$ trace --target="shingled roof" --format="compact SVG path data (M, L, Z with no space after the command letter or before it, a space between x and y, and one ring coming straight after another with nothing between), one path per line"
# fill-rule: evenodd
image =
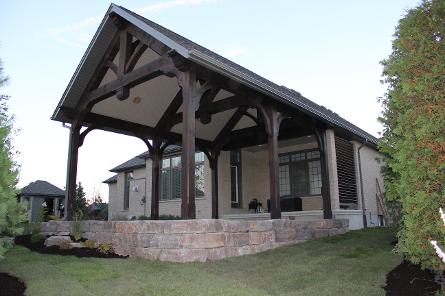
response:
M86 87L89 78L93 74L99 60L116 31L114 27L109 24L109 15L116 14L138 27L187 59L251 88L289 106L353 135L376 146L378 139L370 134L351 123L332 111L309 100L293 89L278 85L267 79L237 64L190 40L121 6L112 4L109 9L69 84L52 117L53 120L70 121L60 110L61 106L75 106L76 102Z
M295 107L308 114L313 115L334 125L343 128L372 143L377 145L378 139L341 117L336 113L323 106L317 104L303 96L298 92L284 86L280 86L265 78L198 44L166 28L143 17L121 6L118 7L183 47L188 50L189 59L193 60L198 63L211 68L220 73L225 75L230 74L231 78L240 79L242 83L246 84L262 92L266 91L273 94L275 98L286 103L290 103Z
M115 167L110 170L110 172L114 172L117 173L134 169L145 167L145 161L149 156L149 151L146 151ZM176 145L169 145L164 151L164 155L169 155L180 152L181 151L181 147ZM109 180L113 178L114 176L102 182L105 183L114 183L112 182L106 182ZM116 180L117 182L117 178L116 176Z
M31 183L21 189L19 195L22 196L39 196L60 197L64 197L65 195L65 191L46 181L41 180L37 180L37 181Z
M117 182L118 174L116 174L111 177L103 181L102 183L110 184L115 183Z

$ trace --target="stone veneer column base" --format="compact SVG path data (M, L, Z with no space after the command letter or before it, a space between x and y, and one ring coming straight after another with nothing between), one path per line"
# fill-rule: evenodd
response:
M198 219L197 220L131 221L81 221L82 237L101 243L108 243L112 245L118 255L138 256L146 259L176 262L186 262L218 260L228 257L240 256L258 253L278 247L317 238L342 234L348 231L348 219L301 221L285 219L269 220L255 220L249 221L241 220ZM46 235L67 235L72 233L73 221L52 221L39 224L40 231Z

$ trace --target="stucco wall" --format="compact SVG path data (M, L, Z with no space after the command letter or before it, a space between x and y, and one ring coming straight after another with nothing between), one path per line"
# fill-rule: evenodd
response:
M381 173L381 169L383 157L379 152L374 149L367 146L364 146L360 151L361 166L363 181L363 191L365 203L365 208L367 216L368 226L379 226L379 221L378 217L379 213L377 205L376 192L376 178L381 186L382 191L384 191L383 182L383 177ZM355 165L356 169L357 191L359 208L362 209L360 174L358 160L358 149L362 144L353 140Z

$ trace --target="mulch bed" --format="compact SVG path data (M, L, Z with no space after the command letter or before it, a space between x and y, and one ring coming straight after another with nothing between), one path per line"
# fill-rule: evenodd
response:
M22 282L17 278L10 275L6 273L0 273L0 295L17 296L23 296L25 291L26 287L23 282Z
M434 281L434 275L431 271L422 270L419 265L414 265L407 261L404 261L386 275L386 286L384 287L387 296L397 296L404 295L402 296L421 295L435 295L436 291L440 291L441 286Z
M26 247L32 251L44 254L49 254L65 256L87 257L104 258L128 258L128 256L121 256L112 252L104 253L96 249L86 248L80 248L62 249L57 246L53 246L47 247L44 244L44 240L40 241L36 243L31 243L31 235L24 235L15 237L14 241L16 245L20 245Z

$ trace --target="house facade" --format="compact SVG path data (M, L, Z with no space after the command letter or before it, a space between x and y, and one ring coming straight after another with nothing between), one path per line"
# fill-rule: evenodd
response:
M351 229L363 228L363 214L365 214L367 226L380 226L383 222L383 213L378 204L377 182L381 187L383 180L380 171L382 155L371 145L364 145L356 141L348 141L335 135L334 130L328 130L327 135L327 160L329 171L329 187L331 199L331 206L334 218L348 218ZM223 219L269 219L269 177L267 149L262 145L222 152L218 160L219 217ZM320 160L320 153L316 139L312 135L279 142L279 192L282 215L294 219L318 219L323 217L322 182ZM147 151L110 170L116 174L103 182L109 185L109 219L127 219L150 216L152 170L152 161ZM164 152L161 170L161 190L159 206L159 215L181 216L180 175L181 147L173 146ZM203 152L197 152L195 156L196 218L212 218L212 203L211 199L212 183L210 163ZM365 210L363 213L363 201Z
M375 195L380 179L376 138L330 110L311 101L295 90L276 84L198 44L123 7L111 4L56 108L51 118L70 127L66 187L66 219L73 220L78 156L86 135L96 129L137 137L146 144L149 152L113 169L118 174L110 180L110 217L145 215L157 220L161 214L179 216L183 219L207 218L220 219L277 219L288 216L298 219L348 217L354 227L360 227L359 222L377 225L379 214Z

